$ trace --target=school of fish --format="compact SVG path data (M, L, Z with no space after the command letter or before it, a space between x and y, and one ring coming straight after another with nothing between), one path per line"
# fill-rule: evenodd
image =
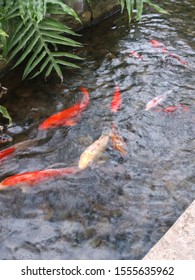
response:
M127 154L127 146L122 136L118 131L118 127L113 121L110 130L106 133L102 133L102 135L84 150L80 155L77 166L64 168L36 170L13 175L0 182L0 190L8 189L14 187L24 187L33 186L52 179L78 173L92 165L96 161L98 160L107 148L110 142L112 143L112 148L119 152L124 158ZM61 126L73 126L77 124L81 117L81 114L85 111L89 104L90 100L89 92L85 87L81 87L80 89L83 95L81 101L68 108L49 117L40 124L38 128L40 130L47 130ZM164 102L171 91L169 91L155 97L146 104L145 111L153 110L170 114L180 109L184 112L189 112L189 107L183 104L178 104L173 106L163 107ZM14 145L4 150L0 151L0 164L6 159L14 155L19 150L24 150L32 146L36 143L37 139L29 140ZM117 83L115 89L110 105L110 109L112 113L118 112L121 107L122 101L122 94ZM176 59L181 63L185 65L189 63L177 55L168 51L164 44L156 40L149 40L150 44L155 48L159 48L164 54ZM135 51L131 51L129 56L142 60L142 55Z

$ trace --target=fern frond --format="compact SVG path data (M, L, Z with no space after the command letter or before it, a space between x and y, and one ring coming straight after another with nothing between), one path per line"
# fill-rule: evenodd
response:
M126 7L129 19L129 23L131 21L133 12L133 8L136 3L136 20L140 21L143 11L143 4L146 3L154 8L160 13L164 13L168 14L168 12L160 7L159 5L155 4L150 0L120 0L121 6L121 12L123 12L125 8Z
M156 9L156 11L160 13L169 14L169 12L162 8L158 5L153 3L152 1L148 0L143 0L143 2L147 3L149 5L155 9Z
M143 11L143 0L136 0L136 9L137 11L136 16L136 20L139 21L141 20L141 18Z
M47 17L48 9L52 7L51 12L58 11L60 10L62 14L67 14L73 16L75 19L80 21L75 11L70 7L62 2L62 0L19 0L15 2L11 1L6 7L6 18L14 23L12 33L8 42L8 47L4 52L4 56L9 55L9 62L18 56L19 57L16 61L13 67L16 67L26 59L29 59L24 69L23 78L30 76L34 77L44 72L47 78L53 69L61 79L63 79L60 65L63 65L74 68L80 68L76 65L68 61L64 61L63 59L70 59L79 60L80 58L76 55L65 52L56 52L58 46L81 47L82 45L76 41L66 36L68 35L79 36L67 26L57 20Z

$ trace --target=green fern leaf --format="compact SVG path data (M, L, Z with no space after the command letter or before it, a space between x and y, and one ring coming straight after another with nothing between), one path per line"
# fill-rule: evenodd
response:
M58 33L65 33L75 36L81 36L70 29L70 28L63 24L57 21L52 19L53 20L46 18L39 23L39 28L42 30L56 31Z
M70 46L77 47L81 47L82 45L74 40L70 39L71 38L64 37L53 32L42 31L41 33L43 37L46 41L50 42L50 39L49 38L58 40L60 43L60 40L62 44L65 43L69 44Z
M42 55L39 55L36 59L35 61L34 59L34 61L28 69L24 68L26 69L25 73L25 77L34 70L37 65L41 62L46 55L47 54L46 51L44 51L40 54Z
M7 51L9 52L14 46L18 44L21 39L27 34L28 34L29 30L32 26L32 23L29 21L28 23L27 21L25 25L21 25L21 27L24 26L24 27L21 31L20 29L20 33L18 32L19 33L18 36L13 36L15 37L11 39L9 43Z
M47 78L50 74L53 68L53 64L49 64L51 65L49 66L47 72L46 70L45 78ZM60 77L62 82L63 79L62 76Z
M66 52L54 52L53 55L55 57L66 57L78 60L82 60L84 59L80 57L74 54L73 54Z
M31 28L27 34L28 35L24 37L23 40L20 41L20 45L19 43L18 45L14 50L9 58L8 62L10 62L10 60L12 60L19 52L21 50L25 47L28 41L29 41L36 31L34 28ZM18 61L17 62L14 66L14 67L19 64ZM32 50L32 47L31 48Z
M30 78L33 78L37 76L43 72L48 64L50 60L50 58L49 56L41 66L40 69Z
M79 69L82 68L77 65L73 63L62 60L57 60L55 61L59 64L73 68L77 68Z
M159 6L159 5L152 3L152 1L148 0L144 0L142 1L153 7L160 13L169 14L169 12Z
M43 48L43 46L40 41L39 39L37 46L36 44L36 47L33 54L29 60L24 70L23 77L23 79L27 77L27 76L30 72L29 70L31 66L36 59Z
M137 11L136 16L136 20L139 21L141 20L141 18L143 11L143 0L136 0L136 7Z
M21 59L18 59L14 66L15 67L19 65L27 56L29 54L33 51L32 50L37 43L40 38L37 34L33 37L32 43L31 41L28 46L22 54L23 55L19 58Z
M69 14L69 15L74 17L74 18L80 22L81 22L81 21L78 16L77 14L72 8L58 0L47 0L47 4L48 3L56 5L59 5L64 12L65 14Z

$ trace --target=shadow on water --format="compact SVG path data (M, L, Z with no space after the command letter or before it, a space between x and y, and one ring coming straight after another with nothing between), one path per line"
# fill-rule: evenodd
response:
M128 154L124 159L110 147L105 152L103 161L94 165L80 173L51 181L29 189L24 192L19 188L0 192L0 259L141 259L170 227L195 197L194 157L195 143L195 105L194 90L195 48L192 11L195 7L193 1L175 1L175 6L166 0L165 5L172 15L165 17L156 14L144 15L141 24L133 23L128 27L126 18L118 16L102 23L83 36L84 48L79 50L79 54L87 59L81 63L82 71L64 71L65 82L60 85L54 76L48 82L38 79L27 81L20 84L19 78L15 77L16 83L11 85L12 81L8 76L4 82L5 86L12 88L12 97L4 103L12 116L14 124L5 132L13 137L13 144L30 139L37 139L36 144L3 161L0 166L0 180L13 174L56 166L64 167L77 165L81 152L101 135L103 129L111 126L112 120L116 123L128 147ZM81 98L80 86L84 86L89 90L91 99L89 107L82 115L80 121L76 126L53 129L46 134L37 132L39 123L52 114L74 104ZM173 113L168 113L144 110L148 101L172 88L172 91L165 102L168 107L181 103L189 107L189 111L178 110ZM149 43L150 39L160 40L168 49L189 62L189 65L183 65L178 60L165 55ZM113 115L110 110L110 103L115 87L115 83L119 83L123 101L119 112ZM142 55L142 60L129 55L132 50Z

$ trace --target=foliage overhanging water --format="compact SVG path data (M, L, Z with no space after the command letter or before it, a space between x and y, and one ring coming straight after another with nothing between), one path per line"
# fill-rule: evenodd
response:
M102 161L78 174L43 184L23 192L19 189L0 192L0 259L141 259L170 227L195 197L194 155L195 145L195 105L194 90L195 50L193 12L195 5L192 1L165 1L165 8L171 13L171 17L154 14L144 15L141 22L128 26L128 19L119 16L102 23L83 36L84 47L79 54L87 58L81 63L82 71L64 71L65 80L64 84L57 84L55 78L45 83L40 79L24 82L18 87L14 86L12 99L3 104L8 108L15 124L6 131L14 138L14 144L24 140L38 138L34 146L19 152L15 156L5 160L0 166L0 180L13 174L56 166L63 167L77 164L80 155L84 149L100 136L103 130L110 127L114 120L128 147L128 155L124 158L110 148L105 153ZM72 105L80 99L80 86L84 86L89 90L91 99L90 105L83 114L80 121L76 126L53 129L46 133L37 132L37 127L45 118L54 113ZM181 103L189 107L189 112L177 111L170 114L144 110L147 102L155 97L171 89L173 90L166 101L167 107ZM189 62L190 66L183 65L175 59L165 55L149 43L151 39L160 40L169 51L175 53ZM117 82L122 92L122 107L118 113L112 114L109 106ZM142 55L142 60L129 55L131 51L136 51ZM4 84L8 87L12 82L9 76Z

